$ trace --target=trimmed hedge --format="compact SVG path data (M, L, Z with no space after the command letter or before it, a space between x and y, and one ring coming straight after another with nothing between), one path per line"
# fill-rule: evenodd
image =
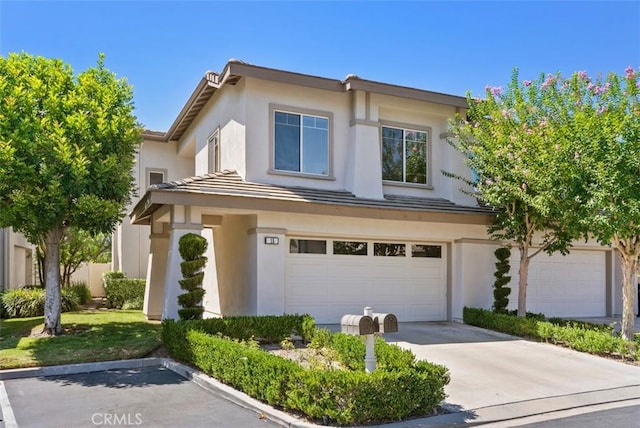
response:
M321 369L317 367L306 369L297 363L266 352L255 346L255 338L277 342L292 334L299 334L307 340L313 336L313 319L308 316L286 315L280 317L240 317L187 321L163 320L163 340L171 356L198 367L206 373L266 403L302 413L313 418L342 425L377 423L400 420L408 417L429 414L445 398L444 387L449 381L449 373L445 367L421 361L416 362L412 353L378 339L375 345L379 369L372 373L364 372L364 345L362 339L338 333L330 335L324 330L316 330L322 338L313 340L335 350L341 360L350 370Z
M498 314L482 309L465 307L463 311L463 320L467 324L485 328L509 334L562 345L578 351L599 355L609 355L632 360L640 361L640 335L636 335L635 341L626 341L616 334L611 326L592 323L554 318L547 320L539 314L534 314L530 317L524 318L511 315Z
M3 318L21 318L43 316L45 303L45 290L41 288L19 288L5 291L0 296L0 306L2 306L0 312ZM66 287L61 290L61 308L62 312L72 311L78 309L78 298L74 292Z
M108 308L125 309L142 309L144 300L145 285L146 283L145 279L119 278L105 277L104 285L106 294L106 305Z

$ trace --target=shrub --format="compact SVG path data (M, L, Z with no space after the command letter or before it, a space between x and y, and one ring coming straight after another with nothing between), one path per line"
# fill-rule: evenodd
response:
M119 278L110 278L105 281L106 302L107 308L128 309L142 309L142 304L144 299L145 285L146 281L143 279Z
M68 290L75 295L77 300L78 304L83 305L87 304L91 299L91 294L90 290L87 285L83 282L74 282L68 287L63 288Z
M543 314L531 314L526 318L503 314L498 314L482 309L464 307L463 317L464 323L506 333L563 345L578 351L599 355L613 355L640 361L640 346L638 342L627 341L616 335L611 326L601 325L585 322L553 319L545 320Z
M45 290L37 288L27 289L26 287L4 291L1 296L3 309L7 318L19 318L44 316L45 294ZM76 295L68 289L64 288L61 291L61 309L63 313L77 309L78 303Z
M315 323L312 317L308 315L282 315L280 316L241 316L221 318L213 318L201 320L190 320L177 323L187 330L195 330L214 335L219 335L246 341L252 339L265 343L278 343L292 335L298 335L304 340L310 340L312 333L308 333L315 328ZM165 323L172 323L168 319Z
M123 272L119 271L109 271L102 274L103 284L105 288L107 287L110 280L115 279L121 279L126 278L126 276Z
M305 369L298 364L255 348L251 343L239 341L252 331L257 332L262 324L275 325L279 320L290 326L288 335L298 330L311 317L286 315L281 317L236 317L231 319L182 321L164 320L162 333L165 346L174 357L198 367L206 373L264 402L290 410L301 412L310 417L343 424L381 423L429 413L445 398L444 387L449 381L448 371L445 367L421 361L416 363L412 353L377 339L376 350L380 360L380 369L368 374L363 370L326 370L317 368ZM327 330L320 330L313 337L316 343L328 340L342 349L343 359L364 358L364 346L360 338L337 334L327 338ZM242 337L233 336L235 341L208 334L204 329L240 333ZM287 329L272 327L268 330L282 332ZM276 334L261 332L265 336Z
M509 295L511 291L511 288L507 287L512 277L508 275L510 268L509 260L511 253L510 247L502 247L495 250L494 254L497 260L495 264L495 270L494 275L495 279L493 289L494 302L493 307L494 312L499 313L505 313L509 303Z
M201 271L205 266L207 259L204 255L208 245L207 240L203 237L194 233L188 233L180 238L179 243L179 252L184 261L181 264L181 270L183 277L179 282L182 289L186 292L178 296L178 303L183 308L178 310L179 317L183 320L201 319L204 309L202 306L202 301L205 291L202 287L204 272Z
M3 297L4 291L2 292L0 292L0 319L3 319L8 318L8 315L5 308L3 301Z

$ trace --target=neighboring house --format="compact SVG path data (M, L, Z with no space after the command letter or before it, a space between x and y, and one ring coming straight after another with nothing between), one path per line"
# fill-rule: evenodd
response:
M144 311L148 318L177 318L180 271L179 238L189 232L200 234L209 240L204 284L206 316L257 314L310 313L318 323L337 323L345 313L361 313L365 305L377 311L395 313L400 321L433 321L461 319L463 306L491 308L495 244L485 232L492 213L459 190L460 182L444 177L442 170L470 176L460 155L445 141L449 118L466 110L465 98L371 81L352 75L336 80L259 67L231 59L220 73L206 72L167 133L146 132L134 173L142 196L118 231L113 264L131 276L147 276ZM590 243L578 243L569 256L539 254L532 262L529 275L528 310L558 316L603 316L621 312L620 275L612 250ZM517 259L514 253L511 304L517 302Z
M34 284L35 276L35 248L26 239L23 235L15 232L10 228L0 229L0 291L16 288L21 286Z

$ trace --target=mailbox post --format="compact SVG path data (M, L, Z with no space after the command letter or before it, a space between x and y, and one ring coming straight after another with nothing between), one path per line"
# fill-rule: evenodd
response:
M341 329L343 333L354 335L364 336L366 349L365 358L365 368L366 372L373 372L376 368L376 359L374 350L375 338L374 334L377 332L382 333L398 332L397 318L394 314L380 313L373 313L372 307L364 307L364 315L357 315L347 314L342 317L341 322Z
M376 368L376 359L374 349L375 338L373 333L365 335L366 354L365 355L365 371L369 373L373 372ZM373 318L373 309L370 307L364 307L364 315Z

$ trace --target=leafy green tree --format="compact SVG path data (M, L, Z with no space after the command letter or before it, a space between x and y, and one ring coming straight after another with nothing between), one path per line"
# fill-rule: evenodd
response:
M448 141L462 153L467 164L476 175L473 181L445 172L446 174L463 180L474 189L472 193L483 203L495 208L495 220L488 230L493 239L509 241L519 250L518 315L525 316L529 265L532 258L541 252L566 254L570 248L572 240L580 235L572 207L573 201L566 199L567 165L570 161L566 156L567 149L559 145L557 134L564 133L566 126L563 120L557 120L553 114L562 98L556 95L556 87L559 81L559 76L542 76L536 81L518 81L518 73L515 69L507 91L499 87L487 87L485 100L468 98L469 107L466 118L458 115L451 125L452 136Z
M104 56L100 55L96 66L75 75L69 65L58 59L49 59L22 53L0 58L0 227L10 226L27 237L32 244L44 243L46 248L45 260L46 294L44 331L49 334L61 333L60 312L60 245L70 226L93 233L110 233L122 217L133 190L133 179L130 173L135 161L134 156L140 141L141 129L133 114L132 89L125 79L118 78L104 66Z
M602 245L611 246L620 257L623 276L623 312L621 333L625 339L632 340L634 336L634 302L636 297L634 279L637 274L640 249L640 83L638 71L628 66L623 76L611 73L604 77L590 78L585 71L578 72L564 82L562 88L565 101L557 115L569 124L562 135L563 143L568 149L567 157L572 160L570 198L579 201L579 221L585 234L595 237Z
M60 243L60 259L61 281L62 286L71 286L71 277L83 263L107 263L111 261L111 233L98 233L94 235L84 230L73 227L69 227ZM42 243L36 247L38 273L41 284L46 284L44 270L46 247Z

